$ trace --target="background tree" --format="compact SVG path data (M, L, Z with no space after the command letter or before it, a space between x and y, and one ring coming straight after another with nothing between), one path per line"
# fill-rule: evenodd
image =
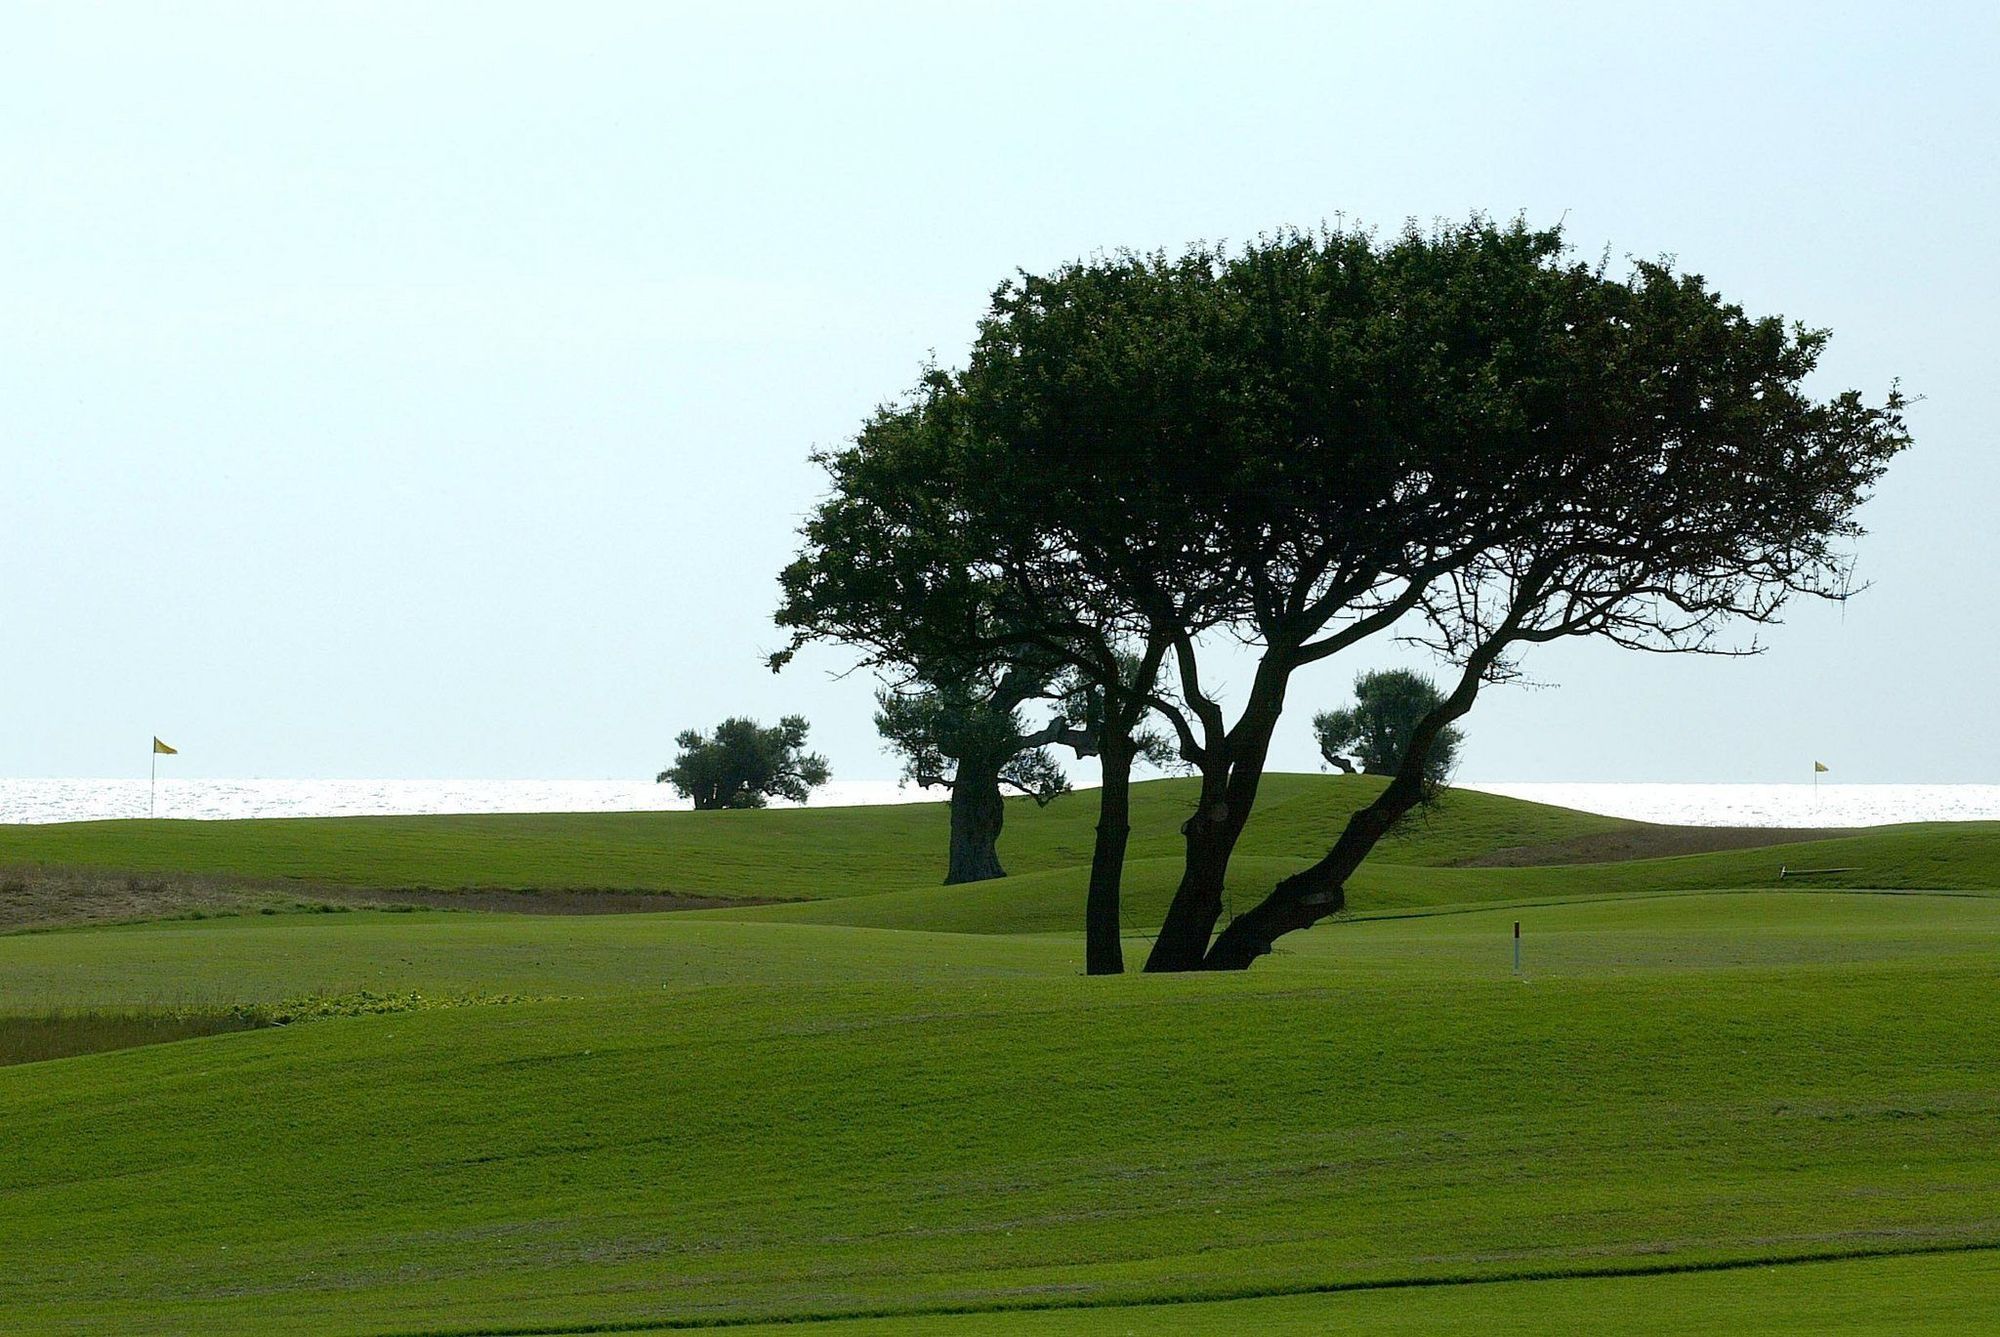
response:
M922 685L908 692L884 688L878 694L877 729L903 759L905 778L924 787L944 787L949 792L950 838L945 885L1006 877L997 851L1005 815L1003 788L1010 788L1044 805L1071 788L1049 745L1068 745L1082 757L1096 751L1096 740L1088 730L1071 726L1061 713L1041 728L1032 728L1023 717L1022 705L1050 694L1050 683L1021 668L1000 672L996 681L961 680L940 686Z
M1444 700L1443 694L1428 676L1401 669L1365 672L1356 679L1354 706L1322 712L1313 718L1313 728L1322 756L1329 764L1351 772L1347 759L1354 758L1365 775L1390 776L1398 772L1419 723ZM1455 762L1463 734L1456 726L1447 726L1436 733L1423 768L1426 785L1434 790L1445 785Z
M656 782L670 784L698 810L761 808L773 797L804 803L813 789L826 783L831 774L825 757L803 751L809 727L803 716L785 716L776 728L764 728L744 717L727 718L707 737L697 730L686 730L675 738L680 754L672 766L658 774Z

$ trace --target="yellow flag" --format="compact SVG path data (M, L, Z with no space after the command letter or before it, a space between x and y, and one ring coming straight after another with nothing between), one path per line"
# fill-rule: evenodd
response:
M1814 773L1829 773L1829 768L1823 763L1815 760L1814 765Z
M170 755L177 755L177 749L164 743L158 737L154 736L152 749L155 754Z

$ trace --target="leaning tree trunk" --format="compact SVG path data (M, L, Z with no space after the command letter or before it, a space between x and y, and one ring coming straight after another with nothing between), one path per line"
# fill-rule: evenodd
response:
M996 850L1003 826L1005 810L997 770L968 769L962 762L953 781L949 804L950 826L949 860L945 886L1006 877Z
M1196 811L1183 826L1186 848L1183 876L1144 969L1150 972L1201 970L1223 908L1228 865L1253 807L1282 705L1285 685L1283 675L1261 666L1258 681L1218 764L1204 774L1202 795Z
M1123 972L1120 901L1123 863L1130 832L1130 781L1134 750L1130 735L1115 736L1108 727L1101 744L1102 780L1099 815L1086 906L1086 973L1092 975L1118 974Z
M1495 645L1477 652L1466 665L1455 691L1419 721L1393 779L1373 803L1353 814L1329 853L1312 866L1282 880L1258 906L1234 919L1208 950L1202 968L1218 970L1245 970L1284 934L1309 927L1345 907L1345 884L1381 839L1410 811L1426 800L1425 773L1431 749L1440 733L1472 707L1485 673L1503 646Z
M1304 928L1345 908L1345 882L1398 819L1421 800L1421 784L1402 789L1400 780L1393 782L1373 804L1353 814L1332 850L1312 867L1283 879L1259 905L1232 920L1209 948L1201 968L1215 970L1246 970L1257 958L1269 952L1279 936Z
M1223 906L1224 889L1229 859L1241 828L1234 820L1225 799L1210 800L1207 796L1184 825L1185 855L1183 874L1144 969L1149 972L1169 972L1199 969Z

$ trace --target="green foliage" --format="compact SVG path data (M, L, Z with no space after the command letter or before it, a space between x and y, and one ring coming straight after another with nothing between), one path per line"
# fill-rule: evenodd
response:
M812 789L824 784L831 776L825 757L803 751L809 725L803 716L785 716L776 728L764 728L746 717L727 718L706 738L697 730L683 731L675 741L681 752L675 763L656 777L659 783L669 783L700 810L762 808L773 796L803 804Z
M836 640L940 682L929 666L1028 642L1110 689L1119 652L1175 650L1176 689L1135 694L1174 725L1179 753L1202 774L1209 796L1188 827L1188 878L1148 966L1167 969L1248 965L1281 936L1338 910L1346 881L1378 838L1435 788L1436 741L1529 646L1580 634L1659 652L1732 649L1737 626L1770 624L1795 596L1842 597L1856 509L1907 438L1899 392L1872 404L1853 391L1820 400L1805 389L1827 341L1824 333L1745 313L1696 276L1644 261L1620 276L1571 255L1559 230L1474 219L1385 237L1349 227L1271 233L1241 247L1101 256L1000 284L963 369L928 369L915 395L871 417L851 447L823 456L834 492L808 522L800 558L784 575L780 622L805 640ZM1411 729L1413 769L1327 856L1211 951L1225 871L1251 811L1292 672L1395 628L1412 628L1458 670L1450 691ZM1218 629L1259 649L1259 667L1233 721L1201 669L1201 634Z
M1007 704L1006 694L955 683L941 687L925 687L912 691L881 690L877 695L876 728L904 762L903 777L919 785L952 787L964 768L1009 786L1043 804L1071 788L1052 751L1033 742L1038 733L1023 719L1020 709Z
M1346 757L1358 757L1362 774L1391 776L1400 768L1420 721L1443 702L1443 695L1429 677L1405 670L1363 672L1355 681L1355 706L1318 713L1312 725L1322 755L1330 765L1342 766ZM1443 786L1451 774L1463 736L1456 726L1445 726L1432 738L1424 766L1424 781L1434 790Z

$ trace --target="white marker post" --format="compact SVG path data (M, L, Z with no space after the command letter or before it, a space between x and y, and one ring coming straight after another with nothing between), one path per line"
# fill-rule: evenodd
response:
M1520 921L1514 921L1513 928L1513 973L1518 977L1521 972L1521 928Z

